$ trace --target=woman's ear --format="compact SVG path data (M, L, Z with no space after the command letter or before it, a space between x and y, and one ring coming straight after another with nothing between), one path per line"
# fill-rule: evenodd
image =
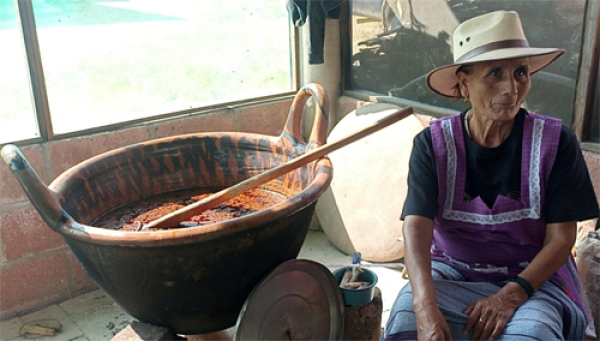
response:
M457 75L457 77L460 93L463 98L469 98L469 93L467 85L467 78L465 73L460 71Z

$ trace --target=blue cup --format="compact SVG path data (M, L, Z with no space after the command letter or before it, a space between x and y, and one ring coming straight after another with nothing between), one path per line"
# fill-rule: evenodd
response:
M360 306L365 305L372 301L374 294L374 289L377 283L378 279L377 275L369 269L361 268L364 272L360 274L357 280L359 282L365 282L370 283L367 287L361 288L340 288L345 306ZM349 267L347 268L341 268L334 271L333 274L339 286L346 270L353 270Z

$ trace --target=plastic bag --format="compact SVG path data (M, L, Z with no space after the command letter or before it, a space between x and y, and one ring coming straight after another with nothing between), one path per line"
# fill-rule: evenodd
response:
M577 255L576 262L578 271L585 294L588 300L594 325L588 327L586 334L590 335L591 327L595 329L596 335L599 336L600 328L600 233L596 232L590 232L581 242L577 248Z

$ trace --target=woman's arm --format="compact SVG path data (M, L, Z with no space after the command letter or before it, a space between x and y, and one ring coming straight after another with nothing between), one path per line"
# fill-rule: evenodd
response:
M571 253L572 248L575 242L577 233L577 228L575 220L570 222L553 223L546 225L546 234L542 250L536 255L527 268L518 275L530 282L534 290L539 289L568 259Z
M437 304L437 297L431 273L431 256L430 251L432 242L433 230L433 221L424 217L413 215L405 217L403 228L403 236L405 243L405 255L404 260L413 290L414 302L425 304Z
M430 252L433 234L433 220L420 216L413 215L405 216L403 227L403 236L405 244L405 255L404 259L413 293L413 305L417 320L418 340L425 340L434 341L441 340L451 340L451 336L449 327L437 304L437 296L431 272L431 256Z

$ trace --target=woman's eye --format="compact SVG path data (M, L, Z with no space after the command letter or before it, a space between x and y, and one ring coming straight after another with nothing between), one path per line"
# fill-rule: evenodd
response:
M489 76L496 77L500 75L501 73L499 69L496 69L492 70L489 74Z
M521 77L526 77L528 76L528 72L527 69L523 68L519 68L521 69L516 70L516 73L515 71L516 76Z

